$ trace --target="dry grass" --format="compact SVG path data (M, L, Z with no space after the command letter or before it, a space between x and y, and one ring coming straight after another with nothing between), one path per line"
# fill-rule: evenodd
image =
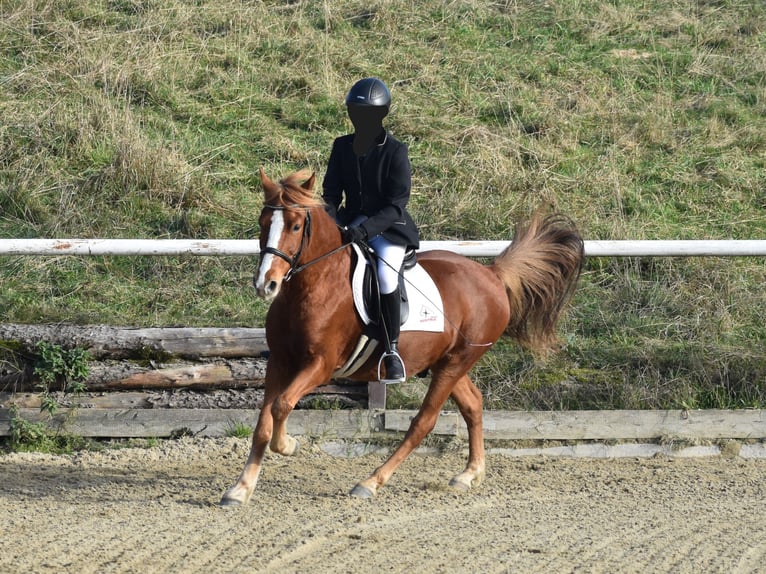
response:
M361 76L378 75L391 85L394 101L389 128L409 145L414 169L412 209L425 238L510 239L517 220L545 201L577 220L587 239L761 238L766 236L766 10L761 2L709 0L694 2L513 2L435 1L345 2L275 0L262 2L151 0L6 0L0 6L0 235L4 237L252 237L257 234L258 166L276 177L304 167L322 174L332 138L348 129L341 102L349 85ZM585 378L601 397L627 404L704 404L723 390L730 403L760 404L766 391L766 369L759 360L766 337L766 302L762 288L766 275L762 260L590 260L562 336L569 342L556 363L540 367L511 349L492 355L476 372L489 396L519 401L518 390L556 387ZM258 324L266 311L247 290L253 261L113 258L77 260L5 259L0 284L0 314L7 321L67 321L136 324ZM541 403L590 404L587 393L574 393L578 400L546 399Z

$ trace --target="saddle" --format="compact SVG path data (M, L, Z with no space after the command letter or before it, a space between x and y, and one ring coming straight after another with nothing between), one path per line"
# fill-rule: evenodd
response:
M351 279L355 309L365 327L355 348L344 365L333 373L334 378L350 376L365 364L375 351L378 345L380 302L377 278L377 262L374 254L367 253L356 244L352 244L355 260L352 264ZM416 253L412 251L407 254L399 280L399 291L402 298L401 331L417 331L440 332L444 331L444 315L442 298L435 284L424 268L417 263Z
M354 243L355 250L357 257L357 262L354 267L354 274L358 273L357 269L363 269L361 284L361 301L371 324L378 325L380 318L380 292L377 271L377 255L371 250L361 248ZM411 249L406 252L402 267L399 273L399 292L401 300L401 308L400 325L405 323L409 316L409 301L405 279L404 272L413 268L417 263L417 255L415 250ZM356 293L356 282L353 286Z

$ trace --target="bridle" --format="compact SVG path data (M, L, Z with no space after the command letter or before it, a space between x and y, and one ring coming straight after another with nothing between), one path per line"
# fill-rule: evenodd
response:
M306 215L300 246L293 257L275 247L266 246L261 253L261 260L264 254L271 254L284 260L290 265L290 268L285 276L284 280L287 281L299 270L299 260L301 255L311 236L311 213L309 208L302 208L306 211ZM276 211L284 211L289 208L282 206L266 205L263 207ZM290 209L301 208L301 206L295 206Z
M266 246L261 253L261 258L266 254L271 254L284 260L290 265L290 268L282 280L287 282L296 274L304 270L308 267L346 248L349 244L344 244L322 255L303 264L299 264L299 260L311 236L312 231L311 218L311 208L297 205L293 206L284 206L264 205L265 208L282 211L290 209L304 209L306 213L305 221L300 245L294 256L291 256L284 252L274 247Z

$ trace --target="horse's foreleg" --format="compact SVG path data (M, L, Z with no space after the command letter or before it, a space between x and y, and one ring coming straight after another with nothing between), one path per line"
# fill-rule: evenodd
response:
M275 417L274 432L271 440L270 447L273 452L286 456L291 456L297 453L300 446L298 440L287 433L286 426L287 417L295 405L288 407L284 404L280 404L277 411L279 418Z
M318 359L313 361L296 375L285 390L274 402L271 408L271 413L273 417L273 434L271 438L270 447L272 451L287 456L295 454L299 448L299 442L287 433L286 424L288 417L299 400L314 388L329 379L329 373L325 373L324 360Z
M417 415L413 418L402 442L389 458L366 479L358 483L352 490L350 495L365 498L373 497L380 488L387 482L398 467L421 442L426 435L434 428L441 408L450 394L450 385L441 385L437 381L433 381Z
M265 404L260 413L256 428L253 434L251 449L248 458L237 482L225 492L220 502L220 506L239 506L247 503L257 483L261 468L262 462L267 446L272 435L273 423L271 409Z
M457 383L451 394L457 405L467 425L469 444L469 454L467 466L463 472L453 477L449 484L454 488L461 490L466 490L481 482L485 471L485 459L483 433L483 401L481 393L466 374Z

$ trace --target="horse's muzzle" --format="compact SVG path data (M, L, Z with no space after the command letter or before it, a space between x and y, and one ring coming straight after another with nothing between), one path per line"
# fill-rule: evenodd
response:
M281 284L282 283L272 279L270 280L264 280L263 284L260 284L258 280L258 276L256 275L253 280L253 284L256 290L258 296L268 301L274 298L278 294Z

